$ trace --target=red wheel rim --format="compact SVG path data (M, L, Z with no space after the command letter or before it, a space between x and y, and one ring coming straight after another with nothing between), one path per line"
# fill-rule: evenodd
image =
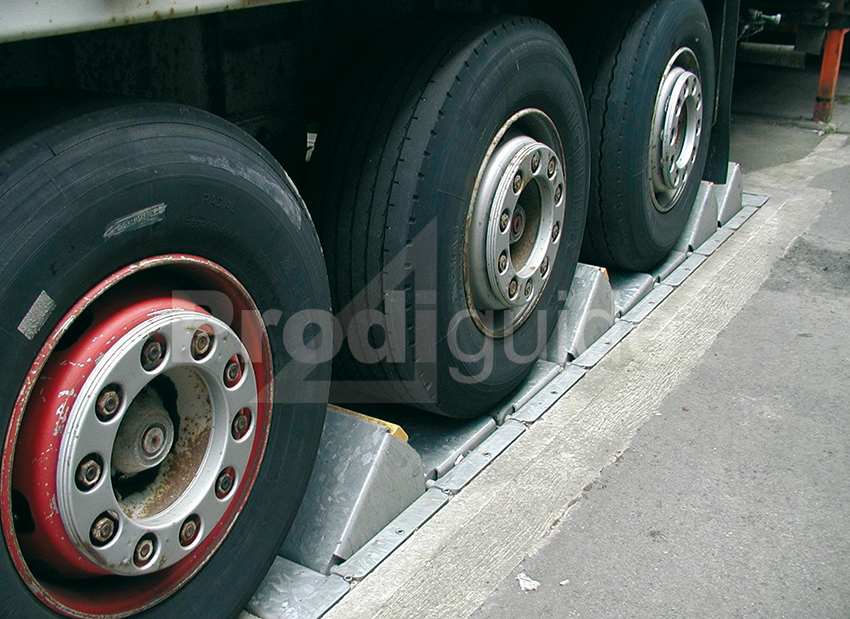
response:
M226 537L244 507L256 478L268 438L273 398L273 365L270 345L258 311L249 294L233 275L210 260L188 255L166 255L143 260L114 273L83 296L59 322L30 366L13 410L4 445L0 499L3 533L14 564L27 586L46 606L69 617L122 617L150 608L178 590L209 560ZM217 475L215 493L222 505L209 507L216 516L202 527L196 513L186 518L179 537L184 553L145 554L152 549L141 539L132 558L139 575L130 578L118 576L119 566L92 550L96 536L83 543L72 522L74 513L57 507L69 493L65 489L68 465L61 455L76 447L82 433L72 434L66 425L87 417L67 411L84 410L81 391L123 351L132 334L153 324L183 325L176 320L202 320L216 328L233 330L241 363L249 362L227 389L242 381L255 398L254 413L247 415L251 430L245 431L243 406L234 411L224 430L237 441L247 463L235 479L221 479L230 466ZM34 535L22 521L16 525L12 492L26 500L35 528ZM214 299L204 309L184 295L172 295L172 288L202 290ZM168 506L180 504L198 484L193 479ZM181 366L176 348L161 372ZM151 444L166 453L159 441L165 434L146 432ZM119 519L129 532L137 521L122 512ZM205 492L195 489L203 505L212 505ZM106 467L99 485L104 486L114 468ZM128 418L136 400L123 407L121 415ZM212 440L201 449L205 455L214 452ZM62 337L73 332L77 338L71 346ZM220 495L219 482L233 486ZM157 480L168 477L153 466ZM198 465L196 476L207 470ZM117 456L110 451L104 459ZM91 315L91 324L83 323Z

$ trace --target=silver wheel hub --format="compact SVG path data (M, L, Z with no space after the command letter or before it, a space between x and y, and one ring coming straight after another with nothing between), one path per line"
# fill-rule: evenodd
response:
M659 212L668 212L677 204L696 162L702 132L703 96L698 63L692 51L686 47L675 53L661 79L654 111L650 141L650 171L654 204Z
M251 457L253 426L236 433L231 428L236 417L256 418L258 392L248 352L233 329L212 316L194 311L178 310L158 314L128 332L107 351L86 381L68 416L68 424L60 446L57 476L57 507L70 541L96 564L112 574L135 575L165 569L191 553L223 518ZM202 328L211 334L211 345L200 356L192 345L193 335ZM225 368L239 358L242 372L236 383L226 382ZM160 358L154 363L145 351L154 337L161 345ZM111 391L121 396L113 413ZM227 480L227 490L222 492L222 479Z
M525 308L533 309L542 294L549 272L548 265L554 263L560 243L564 216L565 175L559 156L550 146L526 135L517 135L504 140L494 152L484 171L473 209L469 242L469 283L475 310L512 310L520 316ZM545 261L547 268L541 268Z

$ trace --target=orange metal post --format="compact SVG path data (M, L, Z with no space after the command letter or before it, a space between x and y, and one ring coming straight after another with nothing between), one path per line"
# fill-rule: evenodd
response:
M844 40L847 29L827 30L817 96L814 113L814 121L829 122L831 118L835 99L840 68Z

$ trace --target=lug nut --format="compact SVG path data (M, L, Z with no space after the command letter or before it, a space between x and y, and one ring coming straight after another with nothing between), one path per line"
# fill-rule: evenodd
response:
M549 259L547 255L543 260L542 265L541 263L540 270L541 276L545 276L547 273L549 269Z
M216 482L215 489L215 495L220 499L224 498L232 491L235 480L235 472L232 467L228 467L221 472Z
M154 556L156 549L156 538L151 534L147 534L142 537L136 546L133 558L134 564L138 567L142 567L148 564Z
M164 348L161 342L154 337L150 337L143 347L141 355L141 363L143 368L147 371L151 371L157 368L163 360L164 354Z
M509 222L509 215L507 211L502 213L500 217L500 231L503 232L507 229Z
M197 537L199 530L199 517L196 515L190 515L184 522L181 527L179 535L179 541L182 546L189 546Z
M562 195L563 191L563 187L560 185L556 188L554 198L555 198L555 202L556 204L560 202L561 200Z
M554 157L549 160L549 161L547 169L547 173L550 178L554 177L556 170L556 161Z
M105 512L96 518L90 530L90 541L96 546L101 547L105 545L114 538L118 528L118 521L116 516L111 512Z
M102 474L102 465L96 460L94 456L89 456L82 461L77 470L75 478L78 489L83 491L88 490L96 486L100 479Z
M231 430L232 436L235 440L239 440L247 434L251 423L251 412L249 408L244 408L239 411L233 420Z
M518 290L518 283L516 279L514 279L510 281L508 293L509 291L509 296L510 298L514 298L517 294Z
M519 193L522 188L523 179L521 173L517 172L514 178L513 183L513 189L514 193Z
M524 289L525 295L526 297L530 297L532 293L533 289L533 285L531 281L528 281L525 286L525 291Z
M560 231L560 226L558 222L557 221L554 225L552 232L552 241L554 242L558 239Z
M508 260L507 255L504 250L499 257L498 264L499 272L504 273L507 269L507 264Z
M119 390L114 387L106 387L100 394L96 402L96 416L102 421L106 421L112 418L119 410L121 402L121 398Z
M238 357L235 356L230 359L225 367L224 374L224 382L227 387L231 387L235 386L241 377L242 373L241 363Z
M207 355L211 348L212 342L212 337L210 333L203 329L198 329L193 336L191 344L191 354L194 359L198 360Z
M149 456L155 456L161 451L166 439L165 429L161 426L157 424L150 427L143 433L141 444L143 452Z
M535 173L538 171L540 164L541 160L541 156L539 152L535 152L532 156L531 165L532 172Z

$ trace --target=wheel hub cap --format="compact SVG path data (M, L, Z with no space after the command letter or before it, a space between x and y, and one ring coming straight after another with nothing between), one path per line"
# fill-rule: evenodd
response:
M668 212L676 205L696 162L702 132L703 96L697 61L691 49L683 48L675 54L661 80L654 112L650 145L650 153L652 190L655 207L661 212Z

